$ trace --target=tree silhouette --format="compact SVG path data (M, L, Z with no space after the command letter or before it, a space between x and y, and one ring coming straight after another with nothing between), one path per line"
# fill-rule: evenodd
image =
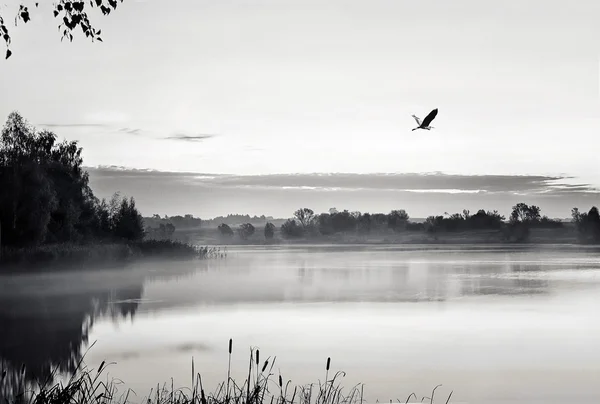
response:
M143 236L142 220L133 199L120 198L117 193L110 202L98 201L89 186L88 174L83 168L82 149L74 142L65 141L57 143L55 134L48 131L37 132L18 112L11 112L2 130L0 138L0 220L2 235L2 244L16 247L35 246L43 243L80 242L110 238L130 240L140 240Z
M302 208L294 212L294 216L298 221L300 225L304 228L306 228L313 223L315 217L314 212L312 209L306 208Z
M284 237L291 238L296 238L304 236L304 227L297 224L296 220L292 219L288 219L285 223L281 225L281 232Z
M265 239L273 239L275 230L275 226L271 223L269 222L265 224L264 233Z
M220 236L228 237L232 237L234 233L230 226L224 223L221 223L218 227L219 233L222 235Z
M388 216L388 226L395 231L400 231L405 229L409 219L409 216L405 210L401 209L402 210L392 210Z
M540 221L540 215L541 209L534 205L530 206L524 203L519 203L513 206L510 218L511 222L525 222L534 223Z
M244 223L237 229L238 235L239 235L241 239L245 240L249 237L253 235L255 231L255 227L250 223Z
M101 36L101 30L94 28L91 24L89 19L88 12L91 8L96 8L100 10L103 15L107 15L117 8L118 3L122 3L124 0L90 0L89 2L82 0L58 0L53 5L53 16L61 21L58 26L59 30L62 34L61 41L67 37L72 42L74 30L79 27L85 36L93 41L97 40L102 42ZM8 20L4 18L5 15L0 14L0 35L5 42L7 47L5 59L8 59L12 54L10 47L12 41L8 27ZM31 20L31 15L29 7L22 1L14 17L15 27L20 21L26 24ZM38 8L40 2L35 2L33 7Z
M580 213L578 208L572 208L572 220L576 226L580 240L585 243L596 243L600 242L600 212L596 206L593 206L588 212Z

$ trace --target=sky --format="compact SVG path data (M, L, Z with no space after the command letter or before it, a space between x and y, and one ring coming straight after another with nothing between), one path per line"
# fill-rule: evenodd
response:
M514 202L539 203L548 216L568 217L572 206L587 208L600 201L600 166L597 161L600 129L600 3L596 0L561 1L403 0L169 0L125 0L109 17L91 12L91 22L102 31L103 43L92 43L78 32L72 42L61 42L49 1L32 10L32 21L26 25L11 26L13 57L0 62L0 120L16 109L39 129L51 129L62 138L79 141L96 195L107 198L115 191L134 196L143 214L193 214L204 218L234 212L287 217L304 204L320 212L332 208L368 211L387 211L404 207L412 217L481 208L507 213ZM440 109L431 131L411 131L416 125L411 114L423 117L434 108ZM18 6L16 0L0 2L0 13L14 13ZM548 184L571 185L558 191ZM396 179L384 185L380 178ZM502 186L491 186L501 177Z

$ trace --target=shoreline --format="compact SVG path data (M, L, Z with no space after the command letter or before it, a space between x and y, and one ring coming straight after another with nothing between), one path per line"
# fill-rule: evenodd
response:
M216 258L223 257L224 253L219 246L203 246L193 245L174 240L146 240L137 242L88 243L84 244L64 243L43 245L35 247L21 248L1 247L0 252L0 273L21 272L25 270L30 271L66 269L73 269L82 265L93 267L101 266L106 268L117 267L133 262L149 259L160 260L183 260Z

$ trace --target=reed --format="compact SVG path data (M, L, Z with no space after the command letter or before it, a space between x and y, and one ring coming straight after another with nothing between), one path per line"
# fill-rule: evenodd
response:
M325 380L307 385L290 388L291 380L286 381L280 373L275 377L273 370L276 358L267 358L261 365L260 350L251 348L248 375L241 385L231 378L231 361L233 341L229 339L229 365L227 371L227 380L219 384L214 393L206 393L200 372L197 374L193 357L191 363L191 388L175 388L172 379L170 384L157 385L156 389L152 389L147 396L130 401L136 394L130 389L119 395L117 387L123 383L118 380L102 380L101 376L110 365L104 360L96 370L89 370L83 364L83 357L78 365L77 371L64 382L51 384L48 380L35 386L6 389L4 382L7 372L3 369L0 381L0 401L9 404L123 404L130 403L161 404L364 404L364 384L355 385L345 392L340 380L345 376L344 372L338 371L329 379L331 358L327 358ZM433 404L435 391L441 384L433 389L430 397L424 397L420 400L412 392L405 401L395 400L399 403L419 402ZM449 403L452 392L444 402ZM25 374L24 366L21 370L21 375Z

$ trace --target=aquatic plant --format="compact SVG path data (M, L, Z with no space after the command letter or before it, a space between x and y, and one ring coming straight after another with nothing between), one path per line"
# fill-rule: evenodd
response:
M231 362L233 350L233 340L229 339L228 356L227 380L220 383L213 393L206 393L202 380L201 373L196 373L193 357L191 364L191 388L175 388L172 379L169 387L166 383L151 390L147 396L135 402L151 404L364 404L364 384L353 385L346 394L339 380L345 376L345 372L338 371L331 375L331 357L326 358L325 380L291 389L291 380L285 380L281 372L276 376L273 370L277 357L269 357L261 362L259 349L250 348L248 375L241 385L231 377ZM87 369L84 365L82 358L76 371L64 382L40 383L36 386L25 387L24 383L7 389L7 372L3 369L0 381L0 400L9 404L128 404L135 393L130 389L120 395L117 387L123 383L119 380L102 380L101 376L110 364L103 360L96 371ZM409 403L411 399L421 402L434 403L435 390L442 385L438 385L433 389L430 397L424 397L420 400L412 392L405 401L395 400L400 403ZM452 395L452 391L444 403L448 404ZM25 374L26 368L20 369L21 375Z

